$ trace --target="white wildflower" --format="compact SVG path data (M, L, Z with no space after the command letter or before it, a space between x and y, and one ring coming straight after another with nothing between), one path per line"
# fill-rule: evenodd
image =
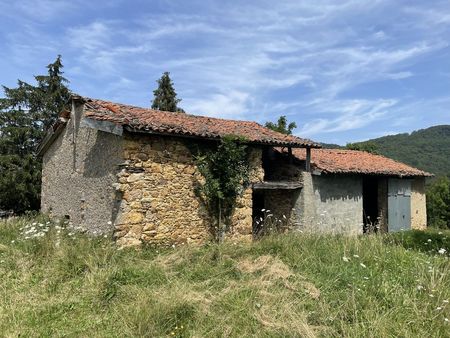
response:
M366 280L369 280L369 278L367 277L362 277Z
M428 242L432 242L432 240L430 239L427 240Z
M357 258L361 257L359 255L355 254L354 253L353 257Z
M360 263L360 266L364 268L366 268L366 265L364 263Z
M433 294L429 294L430 299L431 298L434 298L434 295Z
M15 242L15 240L11 240L11 243L14 244Z
M449 303L449 301L447 300L443 300L443 303Z
M446 322L449 322L449 319L448 318L444 318L445 323Z
M108 221L107 224L110 225L113 223L110 221Z
M417 288L418 291L419 289L419 291L424 289L425 288L421 285L419 285L415 288Z
M446 249L442 248L438 250L438 253L442 255L446 253Z
M267 210L263 208L263 209L260 210L264 212Z
M344 262L348 262L351 260L345 256L342 257L342 258Z
M282 217L285 219L286 219L286 217L283 213Z
M436 310L438 311L442 310L442 307L437 307Z

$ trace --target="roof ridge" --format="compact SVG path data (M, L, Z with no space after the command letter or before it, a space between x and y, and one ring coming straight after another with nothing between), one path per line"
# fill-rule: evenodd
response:
M228 119L186 113L170 112L109 101L87 97L76 96L72 99L82 101L85 106L85 116L92 119L102 121L107 121L127 127L133 132L138 132L159 133L202 138L211 138L218 139L228 135L236 135L241 136L247 139L249 143L274 146L297 147L305 147L318 148L322 146L319 143L293 135L286 135L263 126L259 123L255 121Z
M158 112L172 114L180 114L180 116L188 116L196 118L207 118L216 120L227 121L237 122L241 123L243 122L252 124L256 124L263 127L262 125L255 121L247 120L229 119L217 117L213 117L205 115L198 115L190 113L173 112L169 111L154 109L150 107L150 108L138 106L130 104L121 103L117 102L109 101L101 99L97 99L88 97L82 97L84 96L81 97L87 101L100 101L106 104L110 104L129 107L134 108Z

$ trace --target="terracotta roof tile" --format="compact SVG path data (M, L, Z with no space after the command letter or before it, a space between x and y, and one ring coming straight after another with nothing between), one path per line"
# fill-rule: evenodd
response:
M85 112L85 116L97 120L109 121L129 128L136 131L144 131L168 134L174 134L182 136L192 136L202 138L210 138L217 139L226 135L236 135L244 137L251 143L296 147L320 147L320 144L313 142L313 141L279 133L266 128L255 122L223 119L192 115L183 113L159 111L151 109L87 98L81 98L84 100Z
M432 176L432 174L425 172L402 163L380 155L375 155L367 152L351 150L331 149L311 149L311 165L312 169L320 170L326 173L346 173L365 174L395 176ZM300 160L305 160L306 156L306 149L293 149L293 155Z

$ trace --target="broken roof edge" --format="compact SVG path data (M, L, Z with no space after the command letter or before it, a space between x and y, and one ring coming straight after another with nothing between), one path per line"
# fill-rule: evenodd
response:
M86 123L84 124L92 128L121 135L122 129L132 133L143 133L157 135L178 137L211 140L217 141L227 135L209 134L211 135L199 135L194 133L168 132L153 130L146 128L136 126L132 124L118 122L106 121L94 115L87 115L83 116L83 120L88 120L92 122L96 121L101 124L108 123L105 128L95 127L96 123ZM291 135L287 135L271 130L274 133L278 134L283 138L288 136L297 140L293 142L280 140L280 141L266 139L254 140L247 140L245 144L274 147L303 148L322 148L321 144L310 140ZM51 145L64 128L67 123L70 119L71 114L70 110L65 110L60 113L58 118L54 123L47 131L45 136L39 145L37 151L36 156L41 157ZM195 118L203 118L219 122L229 122L246 124L251 123L261 128L269 130L269 129L254 121L226 119L185 113L161 111L156 111L166 114L181 114ZM89 102L101 101L106 103L117 104L112 102L97 100L73 93L69 99L68 104L72 103L84 106L85 113L89 111ZM140 109L148 109L136 106L124 104L117 105ZM245 137L244 135L230 133L229 135L233 135Z
M431 173L426 172L416 168L413 168L422 172L414 174L409 173L401 174L402 173L385 172L379 171L381 172L373 172L353 170L336 170L332 171L324 169L321 169L311 164L312 168L311 172L315 175L355 175L368 176L389 177L408 178L423 177L427 178L430 177L434 177L435 175Z
M46 151L47 151L56 139L61 133L67 123L69 119L65 117L67 111L63 111L58 118L47 131L46 134L40 143L37 149L36 154L37 157L42 157Z
M278 137L271 138L262 137L258 140L252 140L243 133L230 132L221 134L217 132L208 132L200 134L194 131L184 130L183 126L170 125L155 127L148 123L132 123L135 121L122 121L118 118L110 117L110 122L120 125L129 132L143 133L202 139L218 140L227 135L233 135L249 139L245 143L249 144L278 147L305 148L322 148L321 144L311 140L292 135L287 135L271 130L255 121L228 119L185 113L165 111L139 107L133 105L117 103L85 97L78 95L72 95L72 100L84 103L85 107L85 117L92 119L101 121L109 118L97 114L95 105L100 102L104 104L102 107L116 113L116 109L124 108L134 110L144 110L150 112L155 112L167 115L168 114L182 114L182 116L193 119L197 121L202 119L219 123L230 123L246 125L253 124L257 129L260 128L268 131ZM282 138L291 138L293 141L285 140ZM264 136L264 133L260 135Z

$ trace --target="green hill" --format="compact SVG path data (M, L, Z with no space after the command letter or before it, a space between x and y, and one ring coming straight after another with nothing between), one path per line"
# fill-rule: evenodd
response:
M450 125L440 125L415 131L411 133L405 133L394 135L390 135L353 144L356 145L363 145L367 143L371 143L376 145L378 153L388 157L405 163L415 167L432 173L437 176L450 175ZM324 147L333 148L339 147L334 145L323 144Z
M440 125L412 132L411 134L406 133L382 137L380 138L369 140L377 145L379 153L423 170L433 173L438 176L450 174L450 125Z

